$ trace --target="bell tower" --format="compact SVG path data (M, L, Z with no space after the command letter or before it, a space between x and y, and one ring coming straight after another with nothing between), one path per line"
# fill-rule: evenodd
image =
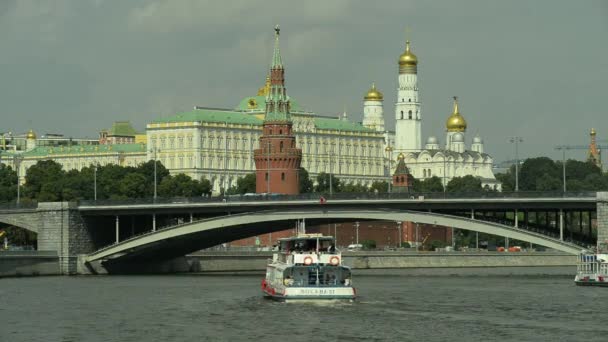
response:
M284 69L279 48L280 29L277 24L275 28L275 42L270 74L270 86L266 98L266 108L262 134L259 140L259 148L254 150L254 159L256 167L256 193L299 194L299 172L302 155L301 149L297 148L290 115L290 100L286 93L284 78Z
M398 95L395 110L396 125L395 134L395 150L399 152L404 152L417 151L421 150L421 119L420 104L418 95L417 74L417 70L418 58L410 51L410 42L407 40L405 50L399 59Z

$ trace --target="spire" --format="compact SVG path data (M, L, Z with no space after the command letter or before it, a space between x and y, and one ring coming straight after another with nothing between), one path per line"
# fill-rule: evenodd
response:
M275 29L275 43L274 47L272 65L272 69L279 68L277 67L282 67L282 63L279 46L279 42L280 30L279 25L276 25L274 31Z
M265 121L290 121L290 102L286 92L284 80L284 66L283 68L279 47L279 40L280 30L278 24L275 28L275 42L272 63L270 71L270 87L268 92L266 95L266 108Z
M454 101L453 108L453 114L459 114L458 105L458 98L457 96L453 96Z

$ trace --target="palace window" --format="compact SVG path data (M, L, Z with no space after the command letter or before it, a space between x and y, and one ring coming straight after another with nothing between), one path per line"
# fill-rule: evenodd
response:
M267 171L265 174L265 181L269 181L268 180L269 175Z
M281 180L284 181L285 181L285 173L281 173Z
M283 152L284 146L283 141L281 141L280 144L280 152Z
M412 113L411 109L408 113L408 118L411 119L412 119Z
M399 113L401 114L400 119L403 119L404 117L404 112L402 111Z

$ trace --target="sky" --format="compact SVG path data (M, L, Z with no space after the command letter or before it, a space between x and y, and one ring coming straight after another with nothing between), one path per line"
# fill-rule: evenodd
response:
M484 139L485 149L497 162L514 158L514 145L508 142L511 136L520 136L519 158L544 155L561 159L555 145L588 145L591 127L598 131L598 139L608 139L608 1L487 1L423 1L389 0L377 1L317 0L300 1L276 0L130 0L0 0L0 132L24 133L32 127L38 134L59 133L75 137L96 137L101 129L110 127L113 121L130 120L139 131L153 120L198 106L235 108L242 98L255 95L265 78L270 64L275 24L281 25L281 50L286 72L287 93L305 108L326 116L337 116L346 109L351 121L361 121L363 96L373 81L384 94L384 109L387 128L394 129L394 104L397 92L398 58L404 49L406 36L412 41L412 51L417 55L423 138L433 135L444 141L445 122L452 110L452 96L458 96L460 111L468 122L467 145L476 133ZM586 151L568 151L569 158L584 159Z

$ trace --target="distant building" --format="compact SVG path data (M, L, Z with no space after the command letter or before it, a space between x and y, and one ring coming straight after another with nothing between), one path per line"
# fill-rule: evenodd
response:
M146 142L145 137L145 133L139 133L134 129L129 121L115 121L110 129L100 131L99 136L99 143L104 145L123 144L130 144L135 143Z

